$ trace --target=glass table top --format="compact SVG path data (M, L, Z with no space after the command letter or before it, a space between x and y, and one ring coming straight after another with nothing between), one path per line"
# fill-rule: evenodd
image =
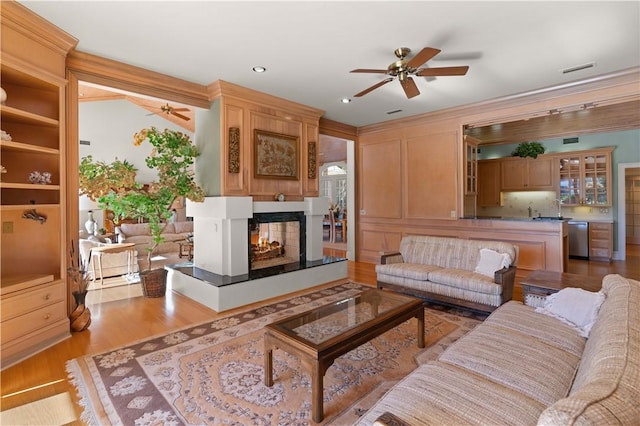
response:
M376 289L370 289L358 294L276 322L267 326L313 344L318 345L332 338L342 335L349 330L378 319L382 319L397 308L402 307L408 304L413 305L422 303L419 299L390 292Z

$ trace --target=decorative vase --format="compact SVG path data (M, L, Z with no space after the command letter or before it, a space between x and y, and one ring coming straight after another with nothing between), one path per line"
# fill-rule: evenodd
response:
M144 297L150 298L163 297L166 292L166 280L168 271L164 268L147 271L139 272Z
M93 211L89 210L88 213L88 218L86 222L85 223L85 227L89 235L96 235L97 233L97 224L93 216Z
M5 105L7 98L7 94L5 90L1 87L0 88L0 104Z
M82 331L88 328L91 323L91 313L89 309L85 304L85 299L87 294L87 290L80 292L75 291L72 293L76 302L76 307L70 316L70 325L72 331Z

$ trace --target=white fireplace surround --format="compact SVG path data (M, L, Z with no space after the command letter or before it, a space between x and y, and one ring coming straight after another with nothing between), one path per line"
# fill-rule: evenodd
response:
M237 276L249 273L248 254L248 219L253 218L254 213L304 212L306 223L306 259L310 261L323 259L322 232L323 216L328 212L329 202L325 197L306 198L302 201L284 202L253 202L253 197L206 197L204 202L198 203L187 201L186 212L188 217L194 217L194 249L193 265L221 276Z
M324 197L305 198L304 201L282 202L253 202L252 197L207 197L203 203L187 202L186 211L188 216L194 218L194 253L192 271L203 270L224 277L239 277L238 281L228 285L215 285L180 268L169 268L168 283L169 288L219 312L334 281L346 278L347 274L346 258L335 261L325 262L322 243L323 219L329 207L329 200ZM301 269L255 279L248 279L249 269L249 234L248 219L253 218L254 213L301 212L305 213L306 241L306 265Z

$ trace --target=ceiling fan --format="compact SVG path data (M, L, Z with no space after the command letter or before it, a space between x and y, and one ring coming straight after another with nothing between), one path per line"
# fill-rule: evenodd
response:
M181 111L189 111L189 108L175 108L166 103L165 105L161 105L160 107L160 111L147 115L150 115L164 113L168 115L173 115L177 117L186 121L190 121L190 117L188 117L178 112Z
M392 81L397 77L407 97L411 98L420 94L412 76L429 77L465 75L470 67L462 66L431 68L418 68L438 54L442 50L428 47L423 48L421 51L408 60L404 60L411 51L408 47L402 47L395 50L394 54L400 59L390 64L386 70L380 69L353 69L350 73L374 73L387 74L391 76L372 86L354 95L354 97L361 97L378 88Z

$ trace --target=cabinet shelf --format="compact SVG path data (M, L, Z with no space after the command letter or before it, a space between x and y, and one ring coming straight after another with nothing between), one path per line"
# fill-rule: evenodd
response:
M3 151L15 152L36 153L48 154L55 155L59 155L60 153L59 149L38 146L20 142L16 141L0 141L0 146Z
M0 182L0 189L18 189L31 190L56 191L60 190L60 185L44 184L19 183L8 182Z
M27 288L42 284L49 283L54 281L54 275L50 274L29 274L27 275L3 276L2 277L0 288L0 294L18 291Z
M7 105L3 105L0 110L3 123L4 122L12 122L24 124L30 124L42 126L46 126L55 128L59 126L59 121L51 118L27 111L16 108Z

